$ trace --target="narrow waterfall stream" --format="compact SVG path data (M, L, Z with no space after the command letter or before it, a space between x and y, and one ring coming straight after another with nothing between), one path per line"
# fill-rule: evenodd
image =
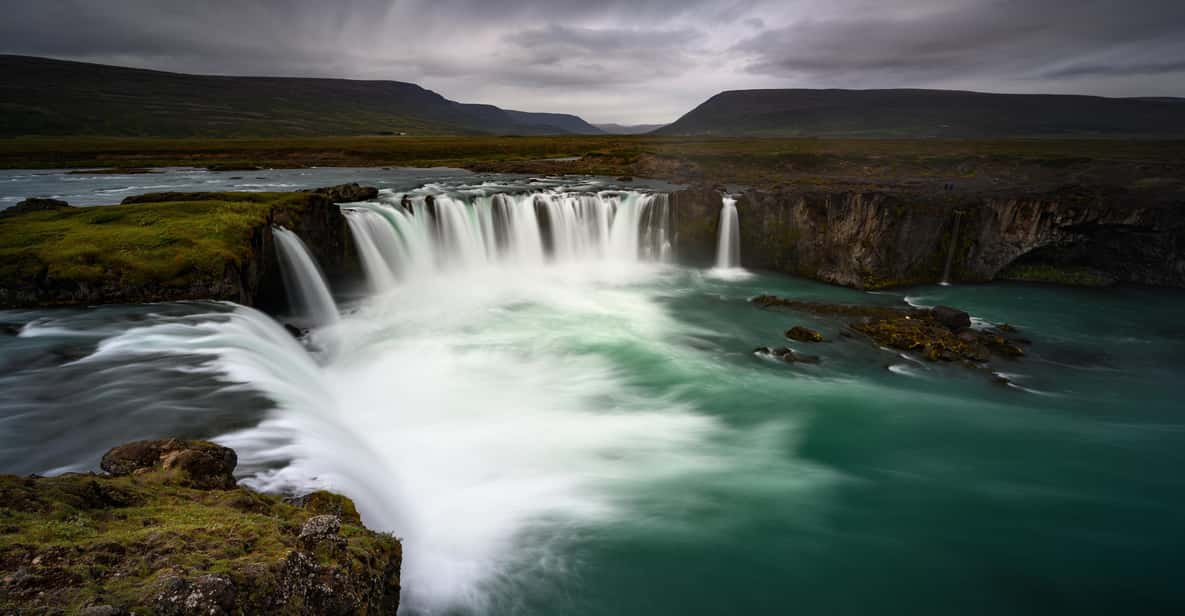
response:
M724 196L719 220L716 267L722 269L736 268L740 266L740 247L738 214L736 207L736 199L728 196Z
M302 240L294 233L282 227L273 227L280 267L290 304L295 309L297 317L307 326L323 326L335 323L339 320L339 311L323 275L315 260Z

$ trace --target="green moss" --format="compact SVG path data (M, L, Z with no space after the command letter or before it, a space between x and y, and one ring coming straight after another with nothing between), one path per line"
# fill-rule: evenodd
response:
M151 611L151 593L162 575L196 576L219 573L232 579L238 589L267 593L281 583L277 568L299 546L298 534L305 521L318 512L294 506L277 498L241 489L204 491L171 485L148 474L113 478L71 474L54 478L23 478L0 475L0 571L19 574L5 581L5 592L0 594L0 613L42 605L76 609L92 602ZM399 559L400 547L396 538L364 529L356 518L344 517L341 535L346 541L345 557L324 559L321 563L355 579L382 579L385 563ZM319 501L353 511L353 504L343 497L324 495ZM235 600L240 607L252 603L247 596Z
M151 284L182 287L201 280L221 278L228 264L241 264L250 254L250 236L276 208L303 208L315 197L294 193L211 193L200 198L190 195L177 195L177 200L36 212L0 218L0 280L26 281L42 277L51 281L83 284L100 282L129 287Z

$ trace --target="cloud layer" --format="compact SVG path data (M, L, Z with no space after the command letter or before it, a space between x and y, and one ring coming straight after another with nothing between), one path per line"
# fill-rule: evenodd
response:
M39 55L187 72L341 77L414 81L456 100L491 103L518 110L575 112L594 122L669 122L721 89L790 87L942 87L994 91L1084 93L1120 96L1185 96L1185 3L1180 0L745 0L397 0L210 0L200 3L167 3L156 0L62 0L48 1L0 0L0 52Z

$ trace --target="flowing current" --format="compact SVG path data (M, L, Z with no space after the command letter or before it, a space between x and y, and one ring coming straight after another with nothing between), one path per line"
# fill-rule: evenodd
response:
M484 589L501 578L557 573L558 526L608 521L623 514L631 487L726 465L705 445L723 432L715 422L674 401L637 396L614 367L581 346L632 346L638 340L654 341L648 353L664 355L662 340L673 324L654 302L627 290L663 272L671 255L667 195L642 192L400 195L385 191L378 200L343 207L373 298L349 307L340 319L319 270L298 236L276 228L277 246L297 315L318 326L309 337L335 352L309 354L272 319L243 307L192 329L173 325L139 328L104 342L89 360L164 351L214 356L210 368L267 396L278 408L257 426L222 436L221 441L237 450L247 484L267 491L297 493L323 487L353 496L369 525L400 535L405 545L405 611L430 613L459 608L482 612L495 600Z

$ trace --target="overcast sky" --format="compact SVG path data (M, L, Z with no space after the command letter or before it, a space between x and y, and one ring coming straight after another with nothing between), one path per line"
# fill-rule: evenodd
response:
M577 113L592 122L661 123L672 121L716 92L727 89L797 87L934 87L1006 92L1082 93L1115 96L1185 96L1185 0L232 0L0 0L0 51L187 72L254 75L321 76L412 81L459 101L490 103L513 109Z

